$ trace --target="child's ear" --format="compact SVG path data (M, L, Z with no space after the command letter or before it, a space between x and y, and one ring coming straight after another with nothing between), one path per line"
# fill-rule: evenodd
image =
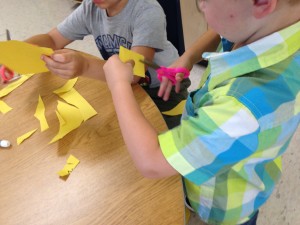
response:
M253 14L257 19L262 18L267 15L273 12L277 4L278 0L253 0L253 5L254 9L253 10Z

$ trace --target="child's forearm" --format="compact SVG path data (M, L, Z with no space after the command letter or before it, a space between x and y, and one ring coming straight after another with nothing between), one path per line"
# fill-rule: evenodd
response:
M203 52L207 52L216 51L217 47L220 42L220 37L217 33L210 29L208 31L198 38L190 48L185 51L181 58L190 64L191 64L191 66L197 63L202 60L202 54Z
M88 64L88 66L86 70L82 75L86 77L87 77L103 81L106 81L103 69L103 65L104 65L106 61L94 56L85 54L86 53L82 53L84 56Z
M114 104L124 140L129 152L137 168L145 177L156 178L164 177L176 174L177 173L167 162L161 151L158 140L158 134L145 118L136 101L130 84L125 84L117 84L111 91Z
M56 47L54 42L51 37L47 34L40 34L33 36L25 40L24 41L31 44L39 46L46 47L56 50Z

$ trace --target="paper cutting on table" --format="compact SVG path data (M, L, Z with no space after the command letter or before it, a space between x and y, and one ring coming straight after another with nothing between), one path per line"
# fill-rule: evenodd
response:
M182 114L186 103L186 100L184 100L182 101L172 109L168 111L162 112L162 114L172 116L174 116Z
M11 110L13 109L4 102L5 101L0 100L0 112L4 114L5 114Z
M60 177L66 176L70 174L75 168L79 163L80 162L77 158L72 155L71 154L67 160L67 162L63 168L63 169L58 172L57 172Z
M57 94L68 103L77 107L81 113L84 121L85 121L97 114L96 110L74 89L74 87L67 92Z
M25 75L21 75L21 78L17 79L19 80L14 81L11 83L10 83L4 87L4 88L0 90L0 98L5 96L9 94L11 92L17 88L21 85L32 76L35 74L27 74Z
M133 70L134 75L142 77L145 77L145 66L141 61L145 60L144 59L144 56L135 52L125 48L126 47L120 46L119 55L120 60L125 63L131 60L133 60L135 63Z
M62 138L70 132L74 130L80 126L83 121L83 118L81 113L79 109L74 106L68 104L61 101L58 101L57 109L56 113L59 121L60 126L58 134L49 142L51 143L55 142L58 140Z
M30 131L23 135L17 138L17 144L19 145L25 140L30 137L33 133L35 133L37 129L33 129L35 130Z
M64 93L69 91L73 88L76 83L78 79L78 77L71 79L66 82L65 85L64 85L60 88L54 91L52 91L56 94Z
M0 42L0 64L4 65L8 68L20 74L35 73L40 73L48 71L47 67L45 65L44 61L41 60L41 56L44 55L50 56L53 52L53 50L49 48L40 47L21 41L12 40Z
M46 119L45 114L45 108L44 104L40 95L39 96L38 103L35 114L34 115L40 122L41 131L43 132L44 131L48 129L49 127L49 126Z

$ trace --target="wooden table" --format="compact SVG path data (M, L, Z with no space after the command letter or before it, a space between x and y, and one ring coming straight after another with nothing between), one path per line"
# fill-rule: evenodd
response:
M67 81L48 73L35 75L14 91L1 99L14 109L3 116L0 112L0 138L9 140L13 143L10 149L0 149L0 224L11 225L65 225L69 224L84 225L164 225L170 225L183 224L183 214L184 210L180 177L175 176L168 179L154 180L143 178L135 168L124 144L115 113L110 94L105 83L84 78L80 78L74 87L97 111L98 115L90 119L59 141L52 144L47 144L58 133L59 124L55 111L59 97L52 92L62 86ZM166 126L161 115L152 101L140 86L133 86L134 92L144 114L159 131L166 131ZM50 128L41 133L39 122L34 115L40 93L46 107L46 115ZM80 160L79 164L67 179L63 179L58 176L57 172L63 168L70 153ZM32 136L20 145L16 143L16 138L35 128L39 128ZM0 85L1 90L4 85Z

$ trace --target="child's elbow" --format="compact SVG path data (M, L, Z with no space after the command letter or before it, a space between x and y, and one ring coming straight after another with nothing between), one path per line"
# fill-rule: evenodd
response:
M160 171L159 167L156 166L148 163L143 163L145 164L138 165L138 169L142 176L146 178L153 179L157 179L166 177L162 171Z

